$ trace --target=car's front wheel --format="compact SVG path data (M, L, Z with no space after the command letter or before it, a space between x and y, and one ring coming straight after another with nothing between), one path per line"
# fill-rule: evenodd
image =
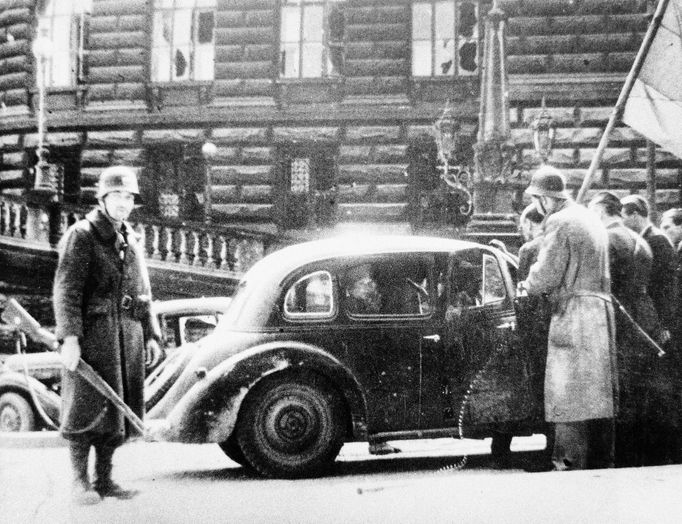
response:
M316 376L287 376L264 379L245 400L237 425L237 441L246 459L255 470L264 476L294 478L319 474L334 461L343 443L345 432L345 408L341 397L324 380Z
M0 432L8 432L31 431L36 430L35 418L35 414L30 404L21 395L11 392L0 395Z
M242 466L249 466L248 462L245 457L234 434L232 434L228 439L223 442L219 443L219 445L224 454L233 461Z

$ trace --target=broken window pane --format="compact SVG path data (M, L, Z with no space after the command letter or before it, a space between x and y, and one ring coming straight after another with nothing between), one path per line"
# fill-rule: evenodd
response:
M215 67L214 31L215 27L215 11L206 9L215 8L216 0L156 0L155 5L152 52L151 77L153 81L163 81L208 80L213 79Z
M207 12L201 12L198 14L197 31L197 38L198 44L205 44L213 42L214 20L214 14L211 10Z
M281 56L283 77L291 78L295 78L299 76L299 65L300 61L299 48L299 44L285 44Z
M189 63L188 56L189 58L189 48L182 49L178 48L175 52L174 59L174 71L173 80L183 80L189 78L189 71L188 67Z
M434 76L445 76L454 74L454 38L449 38L441 41L437 41L436 46L436 71L434 71Z

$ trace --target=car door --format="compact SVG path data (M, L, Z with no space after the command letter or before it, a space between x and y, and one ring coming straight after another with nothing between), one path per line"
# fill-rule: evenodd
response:
M341 302L339 342L343 349L344 357L365 391L368 407L368 430L372 433L418 429L422 403L420 379L422 337L425 326L429 325L435 306L433 302L433 256L426 254L403 253L384 256L367 257L351 260L339 273L340 298Z
M493 251L481 247L455 251L437 263L438 281L438 307L429 326L425 328L422 338L422 398L428 400L423 404L420 425L421 429L433 429L451 426L457 426L463 401L474 380L490 365L496 352L506 344L510 344L515 321L512 298L511 282L508 270ZM483 386L485 391L471 392L478 395L485 393L485 402L504 401L505 391L497 391L494 379Z

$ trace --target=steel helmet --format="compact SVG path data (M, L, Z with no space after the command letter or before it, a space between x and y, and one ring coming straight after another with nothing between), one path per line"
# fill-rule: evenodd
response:
M124 166L114 166L105 169L100 176L98 190L95 198L101 199L109 193L115 191L125 191L133 194L137 203L140 201L139 192L139 188L136 174L131 168Z
M561 199L567 199L569 196L566 191L566 185L564 176L559 170L553 167L545 165L539 168L534 174L528 187L525 192L534 196L544 196Z

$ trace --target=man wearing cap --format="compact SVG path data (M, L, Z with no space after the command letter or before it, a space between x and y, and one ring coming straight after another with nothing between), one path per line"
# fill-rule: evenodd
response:
M534 174L527 191L538 211L545 216L543 239L537 262L532 265L527 279L518 285L530 295L548 294L552 308L545 379L545 419L556 426L552 461L556 470L613 466L613 438L615 359L613 310L611 305L608 260L608 239L605 227L585 208L576 204L566 193L564 176L552 166L543 166Z
M135 172L128 167L118 166L105 169L101 174L97 195L100 205L67 230L59 244L59 259L53 287L53 301L56 323L56 334L61 343L61 356L64 366L62 377L62 408L61 435L68 440L73 473L72 499L75 504L93 504L105 496L129 498L135 493L119 487L111 478L113 452L133 433L122 414L75 371L80 358L89 363L138 416L142 417L144 408L143 392L145 360L153 367L161 354L158 344L160 333L158 325L150 310L151 290L142 249L130 224L126 221L140 195ZM88 473L88 458L91 445L95 448L95 479L91 485Z

